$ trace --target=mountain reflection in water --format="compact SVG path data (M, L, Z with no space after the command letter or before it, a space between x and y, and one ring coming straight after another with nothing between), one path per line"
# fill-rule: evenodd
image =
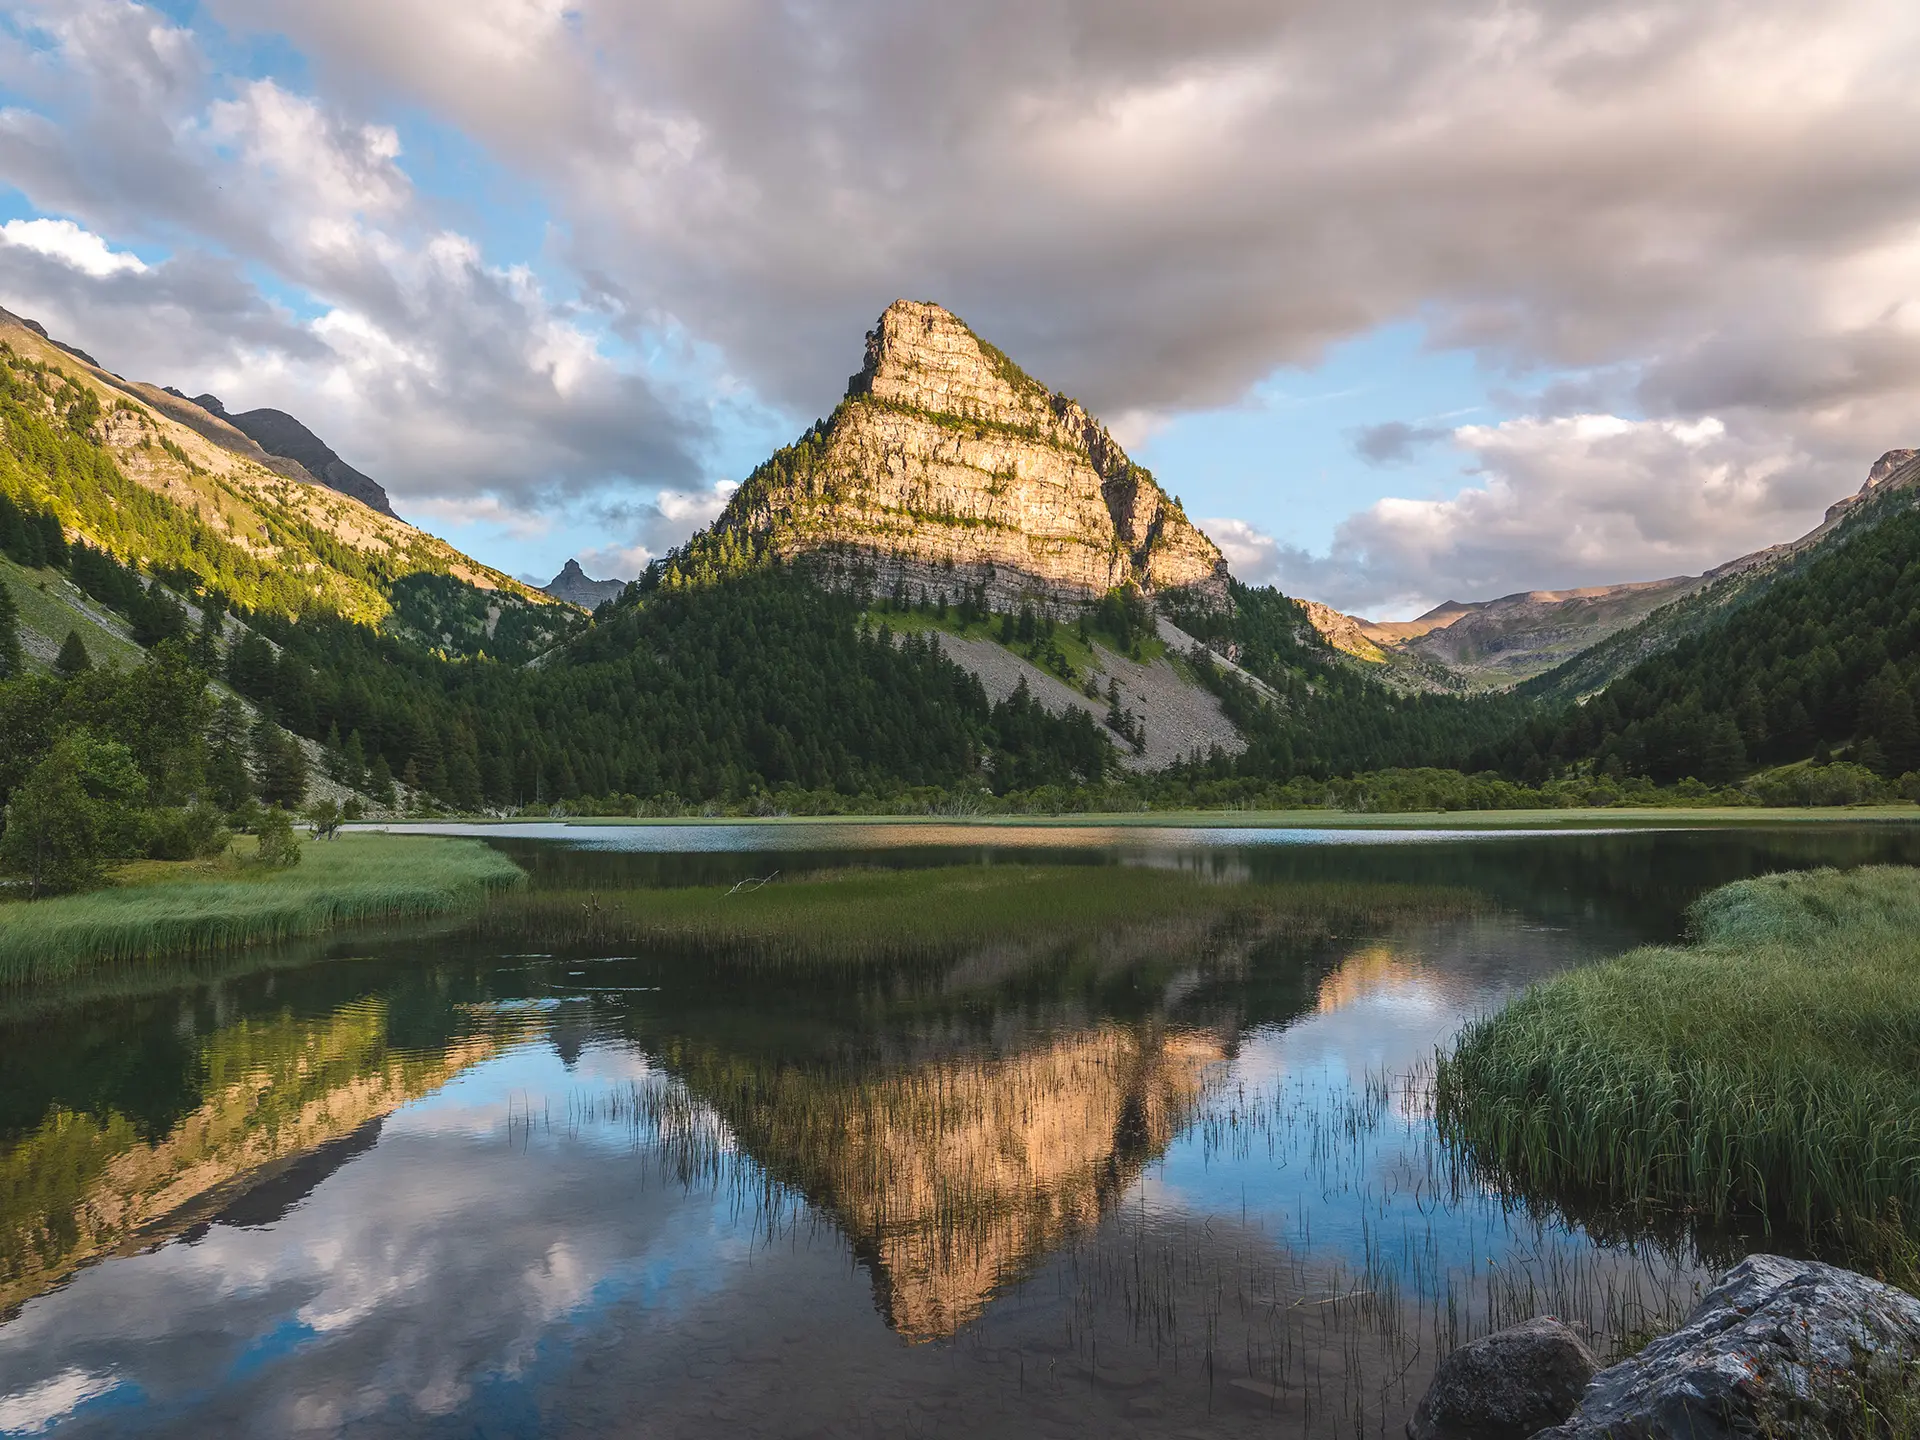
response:
M1920 859L1913 837L1890 830L1813 836L1593 837L1275 856L1260 850L1085 856L1191 870L1192 884L1323 882L1458 887L1481 899L1439 914L1382 907L1357 929L1270 931L1210 924L1203 913L1082 937L1019 935L898 963L756 967L749 956L678 941L613 953L417 934L342 943L339 957L246 974L117 979L71 1000L0 998L0 1434L848 1434L1350 1434L1398 1427L1439 1354L1463 1338L1544 1307L1589 1325L1598 1343L1685 1306L1701 1273L1689 1254L1607 1243L1470 1187L1459 1191L1410 1081L1461 1020L1555 970L1675 932L1686 900L1732 874L1807 862ZM543 860L561 878L698 883L730 871L636 874L632 855Z
M704 1052L682 1058L690 1091L712 1101L741 1147L768 1171L832 1215L872 1271L876 1299L891 1326L912 1340L949 1336L980 1313L996 1289L1098 1217L1191 1120L1210 1075L1218 1075L1228 1052L1220 1039L1204 1032L1167 1032L1157 1024L1111 1025L1040 1041L1016 1053L945 1060L862 1078L809 1073L796 1067L762 1072Z

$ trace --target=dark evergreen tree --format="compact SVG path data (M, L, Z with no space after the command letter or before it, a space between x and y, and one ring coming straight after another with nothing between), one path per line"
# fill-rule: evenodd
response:
M69 678L84 673L92 668L92 663L86 647L77 629L70 629L54 661L54 668L57 674Z
M308 767L304 751L295 738L263 715L255 724L252 733L252 753L254 777L260 797L269 805L289 810L297 809L304 801L308 784Z
M20 638L19 612L10 588L4 580L0 580L0 681L21 674L23 659Z
M247 763L249 723L245 709L237 699L229 696L217 709L207 731L207 784L214 802L229 812L236 810L253 797L254 791Z

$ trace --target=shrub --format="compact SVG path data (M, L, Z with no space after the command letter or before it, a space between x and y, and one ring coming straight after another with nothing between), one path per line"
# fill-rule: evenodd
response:
M140 853L144 818L137 808L148 787L126 746L79 731L58 740L15 793L6 809L6 829L0 833L0 865L27 877L34 896L71 890L99 882L105 860Z
M300 842L293 829L292 818L285 810L275 806L264 811L256 826L257 840L256 863L269 868L286 869L299 865L302 855Z
M151 858L167 860L186 860L222 853L231 842L231 835L219 810L211 804L201 802L185 808L164 808L153 811L148 853Z

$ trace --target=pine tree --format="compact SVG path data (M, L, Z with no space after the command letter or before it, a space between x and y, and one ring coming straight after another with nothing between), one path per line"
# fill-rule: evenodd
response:
M377 755L369 768L367 787L373 798L384 806L392 806L397 799L391 769L384 755Z
M215 595L207 595L201 601L202 619L194 639L191 653L196 664L210 675L218 672L220 664L219 642L224 630L225 602Z
M19 623L18 610L10 589L4 581L0 581L0 679L11 678L21 673L23 664L19 638Z
M1920 770L1920 725L1911 696L1904 687L1894 691L1888 699L1883 712L1879 737L1889 773L1896 776Z
M1710 726L1702 750L1702 780L1710 784L1723 785L1740 778L1747 768L1747 756L1740 730L1731 716L1724 716Z
M304 751L294 737L263 716L254 726L252 737L254 769L260 795L270 805L296 810L304 800L308 782L308 767Z
M85 672L92 668L91 658L76 628L70 630L54 662L54 668L57 673L69 678Z
M208 730L207 741L207 783L214 802L230 813L245 804L253 795L253 787L247 764L248 721L244 706L231 695L217 709Z
M364 744L359 729L354 729L350 733L343 752L345 783L356 788L361 788L366 784L367 765Z

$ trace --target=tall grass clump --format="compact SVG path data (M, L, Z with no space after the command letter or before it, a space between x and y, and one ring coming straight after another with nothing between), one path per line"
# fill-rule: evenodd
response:
M1572 1206L1708 1226L1761 1224L1790 1238L1913 1283L1920 1218L1920 870L1877 867L1770 876L1728 885L1705 896L1690 911L1695 942L1686 948L1645 948L1537 986L1501 1012L1467 1027L1438 1069L1434 1099L1440 1124L1498 1184Z
M348 922L437 916L478 904L489 892L521 884L525 876L507 857L478 840L359 834L306 844L299 869L189 873L62 898L0 905L0 986L58 982L95 968L172 957L213 954L315 934Z

